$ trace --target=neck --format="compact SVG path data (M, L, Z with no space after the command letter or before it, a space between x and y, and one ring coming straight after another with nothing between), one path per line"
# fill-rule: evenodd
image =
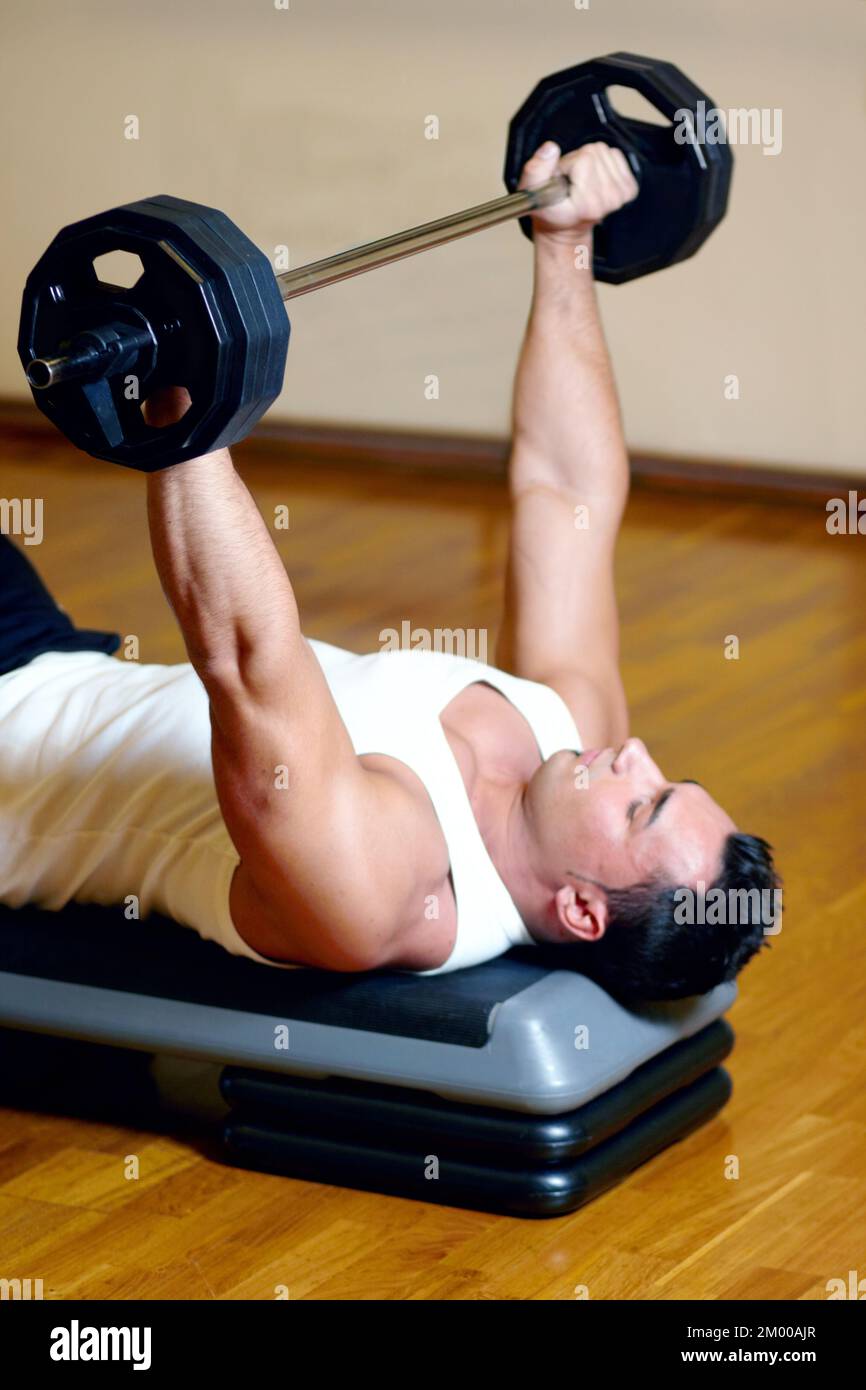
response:
M552 895L534 868L535 846L530 809L525 795L527 784L522 781L504 783L491 783L476 787L475 810L477 823L488 852L517 909L530 932L539 940L548 940L546 928Z

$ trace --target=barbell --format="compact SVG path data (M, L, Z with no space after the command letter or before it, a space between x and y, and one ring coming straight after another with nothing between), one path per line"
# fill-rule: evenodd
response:
M702 144L697 137L699 103L714 104L672 64L620 52L560 71L539 83L510 123L504 174L508 195L276 275L268 259L222 211L165 195L127 204L61 229L26 279L17 348L37 406L75 445L93 456L144 471L155 471L238 442L252 429L282 389L290 329L283 302L516 217L531 237L531 212L566 198L570 181L559 175L532 191L516 191L522 166L544 139L555 140L565 152L599 139L625 152L639 184L638 198L606 219L595 231L593 269L596 279L619 284L692 256L725 214L733 160L728 143ZM185 386L192 403L181 419L160 429L145 421L142 404L164 386ZM636 89L663 115L664 125L626 118L611 105L607 89L615 85ZM117 249L138 257L143 271L126 287L102 281L96 261Z

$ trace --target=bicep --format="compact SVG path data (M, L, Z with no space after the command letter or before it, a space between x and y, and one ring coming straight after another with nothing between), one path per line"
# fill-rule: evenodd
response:
M616 740L628 720L619 672L619 625L614 582L614 551L622 509L622 499L585 498L566 488L533 484L514 492L506 582L505 612L497 652L497 664L519 676L549 684L566 698L587 745Z

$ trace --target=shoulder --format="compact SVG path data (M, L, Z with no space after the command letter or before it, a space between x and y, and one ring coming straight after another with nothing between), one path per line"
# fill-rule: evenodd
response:
M250 847L244 858L232 907L236 927L255 950L274 959L339 971L364 971L393 966L417 969L432 968L448 957L451 922L447 848L429 799L420 784L414 788L392 760L371 759L372 766L358 765L357 774L329 802L327 817L311 812L311 821L302 837L287 832L276 856L272 844Z

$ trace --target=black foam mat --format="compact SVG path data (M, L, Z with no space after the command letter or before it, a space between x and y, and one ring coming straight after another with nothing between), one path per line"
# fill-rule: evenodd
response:
M490 1018L496 1006L546 977L550 967L504 956L476 967L430 977L387 971L350 975L310 969L281 970L233 955L217 944L201 939L196 932L153 914L146 923L126 921L121 908L71 904L58 913L34 908L0 909L0 973L24 975L106 989L390 1035L481 1048L488 1042Z

